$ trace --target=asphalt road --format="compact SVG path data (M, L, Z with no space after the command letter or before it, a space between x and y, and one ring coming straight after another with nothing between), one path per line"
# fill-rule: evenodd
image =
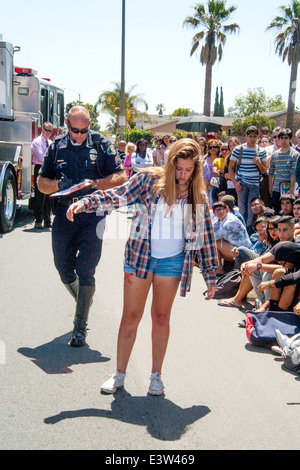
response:
M201 275L195 268L193 276L192 290L185 299L177 295L172 314L171 335L163 372L166 394L162 397L147 396L151 363L151 328L149 310L151 298L147 303L128 370L125 389L109 396L100 394L100 385L115 369L117 333L122 309L123 282L122 265L126 233L130 222L125 211L109 216L107 234L104 241L102 258L97 271L97 288L90 316L88 343L84 348L74 349L68 346L74 311L74 302L60 281L53 264L50 230L36 231L33 227L33 217L24 205L17 218L14 230L0 238L0 264L2 273L0 287L1 308L0 319L0 366L1 388L0 411L0 446L1 450L16 449L77 449L115 451L149 450L170 452L175 450L300 449L300 392L299 375L286 370L280 358L269 350L253 347L247 341L245 330L237 326L246 315L236 309L219 307L215 300L205 301L202 293L206 288Z

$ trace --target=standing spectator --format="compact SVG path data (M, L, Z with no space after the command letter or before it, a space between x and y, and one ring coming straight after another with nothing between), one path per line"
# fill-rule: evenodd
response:
M253 214L251 208L251 200L255 197L259 197L260 193L260 173L265 173L267 169L267 158L265 150L256 145L259 133L257 127L251 125L246 131L246 144L234 148L234 149L230 158L229 173L238 195L238 206L246 222L248 230L251 230L253 223ZM234 169L237 164L237 169L236 176Z
M292 147L300 154L300 129L298 130L297 130L295 134L296 144L296 145Z
M215 140L216 139L212 139L208 141L208 150L205 159L203 167L204 173L204 179L210 207L212 207L213 201L212 195L213 187L211 182L213 175L213 163L215 159L219 157L220 149L221 145L220 145L219 141Z
M269 190L272 197L274 210L278 212L280 209L280 205L279 200L281 195L287 193L294 194L296 179L296 165L299 153L291 147L292 132L290 129L284 128L279 131L278 136L281 148L273 153L271 157L269 169Z
M156 142L156 147L157 148L153 149L152 154L154 166L162 166L164 163L164 149L162 148L163 140L161 139L157 139Z
M120 141L118 145L117 155L121 160L123 164L125 159L126 157L126 151L125 153L126 147L126 142L124 141Z
M298 194L295 195L298 197L300 197L300 157L298 157L296 165L296 169L295 173Z
M142 169L147 168L153 166L152 150L151 152L151 150L147 148L147 141L144 139L139 139L136 144L136 152L133 153L131 159L131 164L133 172L133 173L137 173L138 172Z
M124 165L123 165L126 172L127 177L129 178L133 175L132 174L131 157L133 152L135 152L136 148L135 144L134 144L130 142L127 145L125 153L126 153L126 156L124 161Z
M201 155L204 156L206 154L207 150L207 142L205 138L206 137L200 137L198 140L199 148L200 146Z
M167 133L165 136L164 134L162 138L163 142L162 145L161 145L163 149L163 150L167 150L168 149L170 145L169 142L170 137Z
M35 139L33 141L31 145L32 155L32 162L34 165L34 176L35 198L35 223L34 227L39 229L43 229L43 221L45 228L51 228L51 205L49 195L41 193L38 188L37 181L38 175L44 161L44 158L48 151L48 147L51 145L52 141L49 139L53 131L53 125L49 122L45 122L43 126L41 134Z
M230 137L228 140L228 146L230 153L230 154L226 160L224 167L224 174L226 181L226 194L228 194L234 197L235 201L239 200L238 199L237 193L228 170L230 161L230 156L234 148L242 144L241 143L236 137Z
M166 164L168 157L169 152L172 146L177 140L176 136L171 135L169 139L169 145L168 149L165 151L164 158L164 164Z

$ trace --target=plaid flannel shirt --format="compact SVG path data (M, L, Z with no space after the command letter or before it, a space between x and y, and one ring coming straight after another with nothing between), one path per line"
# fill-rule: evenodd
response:
M104 191L99 190L80 200L84 203L85 211L104 211L135 204L135 216L132 221L130 233L125 250L125 260L132 267L136 269L136 275L141 278L146 278L148 273L151 259L151 228L154 217L156 205L159 197L153 193L153 186L157 177L148 173L140 172L132 177L129 181L121 186ZM214 286L216 282L215 270L218 264L217 252L208 204L204 203L198 208L199 212L195 222L192 216L191 208L187 208L187 214L184 233L185 239L184 251L185 255L181 279L180 295L184 296L190 291L193 267L196 256L205 281L208 287Z

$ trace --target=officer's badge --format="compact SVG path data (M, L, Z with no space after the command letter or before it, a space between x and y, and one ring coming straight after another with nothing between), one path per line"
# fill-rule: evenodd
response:
M114 146L112 145L110 145L107 150L107 155L111 156L116 155L116 150Z
M89 155L90 159L94 162L96 161L97 157L97 150L95 149L91 149Z
M122 161L120 157L117 155L115 157L115 162L116 166L122 165Z

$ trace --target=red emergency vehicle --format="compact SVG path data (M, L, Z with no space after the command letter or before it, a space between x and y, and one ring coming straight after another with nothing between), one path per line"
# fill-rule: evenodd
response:
M40 133L44 122L51 122L54 127L53 137L63 131L64 123L64 89L56 86L48 79L38 77L36 71L30 68L14 67L14 54L21 49L10 43L0 40L0 232L6 232L12 229L16 215L17 200L29 199L34 197L33 170L31 150L31 143Z

